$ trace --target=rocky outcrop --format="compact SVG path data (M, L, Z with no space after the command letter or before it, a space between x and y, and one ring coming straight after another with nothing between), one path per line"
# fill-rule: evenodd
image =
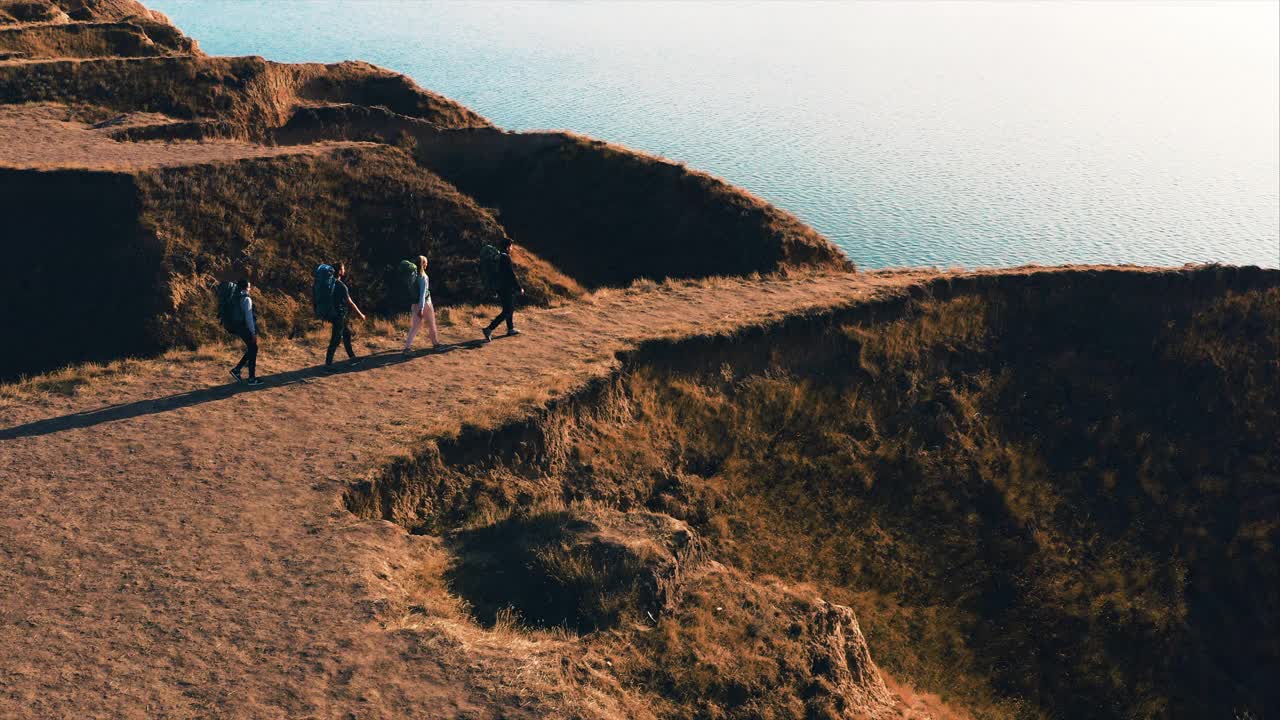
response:
M0 57L28 59L117 57L140 57L170 55L189 55L195 52L195 44L169 25L133 17L127 21L68 23L53 23L13 27L0 26Z

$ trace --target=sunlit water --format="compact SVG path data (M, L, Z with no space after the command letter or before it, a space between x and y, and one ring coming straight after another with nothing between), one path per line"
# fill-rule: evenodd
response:
M722 176L795 213L833 239L860 265L994 265L1078 262L1171 264L1212 261L1280 267L1280 4L990 3L623 3L430 2L422 0L150 0L213 54L257 54L284 62L363 59L401 71L511 130L566 128L677 159Z

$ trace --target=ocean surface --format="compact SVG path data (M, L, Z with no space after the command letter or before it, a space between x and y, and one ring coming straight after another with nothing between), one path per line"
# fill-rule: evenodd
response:
M981 266L1072 262L1168 264L1205 261L1280 267L1280 2L1151 3L773 2L459 2L423 0L148 0L214 54L254 54L281 61L365 60L406 73L426 87L460 101L507 129L570 129L682 161L719 175L793 212L834 240L861 266Z

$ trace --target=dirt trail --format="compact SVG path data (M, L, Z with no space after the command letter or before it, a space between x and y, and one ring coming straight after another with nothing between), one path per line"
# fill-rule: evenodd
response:
M882 297L935 275L922 271L676 284L599 293L579 303L521 314L522 335L401 360L389 353L370 359L361 369L330 376L314 371L324 349L277 341L265 343L260 362L268 383L257 391L227 384L226 363L192 354L181 362L147 365L149 372L91 384L73 397L0 407L0 650L0 717L482 717L523 715L517 707L494 708L507 679L476 673L466 651L430 631L383 631L375 614L388 593L387 564L407 559L417 539L386 522L358 521L340 504L343 488L426 435L452 431L464 422L496 423L613 367L616 352L649 338L727 330L783 315ZM467 343L479 335L472 326L444 330L444 342Z

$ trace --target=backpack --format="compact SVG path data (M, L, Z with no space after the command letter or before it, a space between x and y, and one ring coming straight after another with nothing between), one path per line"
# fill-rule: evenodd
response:
M500 288L501 252L494 246L486 243L481 249L479 258L481 275L485 286L488 290L497 292Z
M418 277L418 265L410 260L403 260L396 266L392 288L398 287L402 288L402 296L406 304L411 305L418 303L417 281Z
M313 297L313 305L317 319L332 320L334 313L332 298L336 277L335 269L327 264L320 264L314 272Z
M223 327L231 334L240 335L245 329L245 320L241 303L242 296L235 282L227 281L218 284L215 288L215 293L217 300L217 311L219 320Z

